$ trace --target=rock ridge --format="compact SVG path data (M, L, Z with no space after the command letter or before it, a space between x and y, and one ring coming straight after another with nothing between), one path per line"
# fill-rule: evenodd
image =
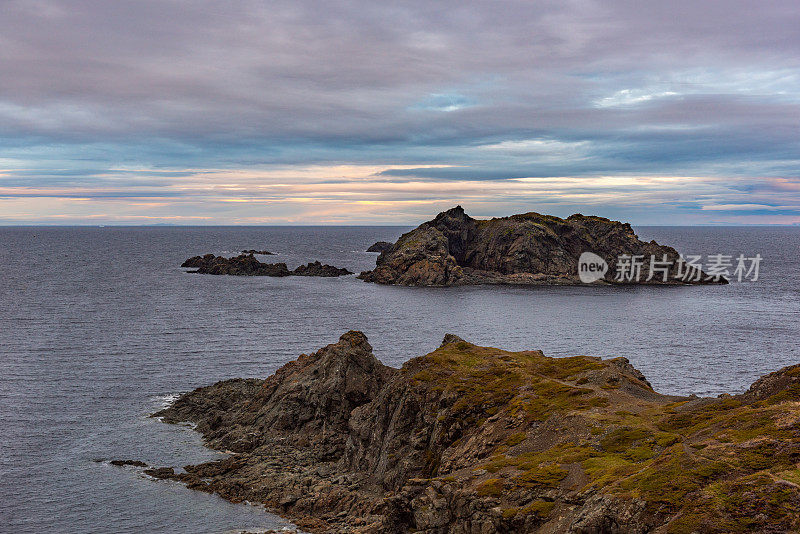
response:
M250 252L229 258L212 254L207 254L203 256L195 256L184 261L181 267L196 268L192 273L217 275L262 276L282 277L289 276L304 276L335 277L352 274L349 270L336 267L316 261L298 267L290 271L285 263L262 263L254 257L254 253L262 254L266 251L260 252L250 251Z
M210 447L233 452L229 458L176 470L170 467L146 470L153 477L180 480L193 489L216 493L233 501L261 502L311 532L467 534L568 532L575 533L783 532L800 530L800 365L785 368L759 380L745 394L708 399L662 395L624 358L603 359L591 357L548 358L538 350L514 352L475 345L449 333L439 348L394 370L378 362L364 333L349 330L337 342L287 364L267 379L231 379L183 395L170 407L155 414L167 422L193 421Z

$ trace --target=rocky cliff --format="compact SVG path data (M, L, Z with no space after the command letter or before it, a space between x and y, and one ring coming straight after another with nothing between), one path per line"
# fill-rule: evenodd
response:
M627 360L583 357L549 358L538 351L512 352L477 346L449 334L435 352L409 360L400 370L386 367L375 358L364 334L351 330L336 343L290 363L265 380L229 380L185 394L171 407L157 414L168 422L193 421L210 446L234 452L229 458L176 471L170 467L147 470L154 477L180 480L195 489L217 493L229 500L262 502L312 532L467 534L513 533L639 533L784 532L800 530L800 365L787 368L758 380L745 394L711 399L671 397L659 394Z
M642 264L639 277L624 282L649 284L726 283L723 277L714 279L696 270L687 272L678 265L680 254L673 248L639 240L629 224L594 216L572 215L566 219L535 213L529 213L488 220L475 220L458 205L402 236L395 244L381 253L377 260L375 269L361 273L359 277L367 281L385 284L428 286L445 286L475 284L579 284L578 262L582 253L590 251L606 261L609 269L598 283L616 283L618 258L622 255L641 256ZM657 262L667 261L671 266L661 269L656 262L651 273L651 256Z

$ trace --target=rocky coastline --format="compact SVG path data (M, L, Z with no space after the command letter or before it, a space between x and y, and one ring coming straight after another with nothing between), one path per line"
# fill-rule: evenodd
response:
M184 261L181 267L197 269L189 272L202 274L246 276L267 276L276 277L299 276L335 277L352 274L348 269L339 268L317 261L302 265L290 271L285 263L262 263L254 257L254 253L246 253L231 258L209 254L202 256L195 256Z
M369 247L366 252L379 252L374 269L359 273L358 279L379 284L436 287L488 284L535 285L671 285L728 284L726 277L709 275L696 266L687 264L675 248L640 240L629 224L600 217L575 214L565 219L533 212L488 220L477 220L466 214L461 206L455 206L402 236L394 243L379 241ZM254 255L273 255L268 251L251 249L231 258L209 254L189 258L180 267L197 269L189 272L218 275L257 276L312 276L335 277L352 274L349 270L315 262L289 270L285 263L262 263ZM588 281L580 276L581 262L587 253L595 263L590 267L602 270Z
M403 235L390 247L384 246L373 270L363 272L358 276L363 280L380 284L415 286L443 286L489 284L543 285L577 285L582 283L578 271L579 259L584 252L590 252L605 261L608 269L596 284L638 284L659 285L728 283L724 277L712 277L697 269L688 276L681 272L680 255L674 248L640 240L629 224L594 216L572 215L566 219L532 212L487 220L474 220L458 205ZM619 258L624 255L642 257L643 264L636 278L621 282L616 279ZM658 263L650 264L650 258L670 265L656 269Z
M403 533L412 531L436 534L543 533L657 533L790 532L800 528L800 365L788 367L757 380L746 393L710 399L662 395L654 391L644 376L624 358L603 359L590 357L548 358L539 351L511 352L472 344L448 334L437 351L411 359L398 370L379 363L363 333L350 330L335 343L287 364L267 379L231 379L184 394L172 406L153 415L168 423L193 422L210 447L231 452L228 458L195 466L150 468L145 471L153 477L180 481L192 489L215 493L229 500L261 503L312 533Z

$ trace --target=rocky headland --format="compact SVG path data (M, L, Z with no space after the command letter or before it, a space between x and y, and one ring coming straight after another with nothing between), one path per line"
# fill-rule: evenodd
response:
M186 268L195 268L194 273L217 275L262 276L282 277L289 276L306 276L335 277L352 274L353 273L343 268L339 268L316 261L298 267L290 271L285 263L263 263L256 259L253 253L248 253L229 258L212 254L207 254L203 256L196 256L188 259L180 266Z
M176 470L170 466L145 471L156 478L178 480L197 490L216 493L227 499L262 503L311 532L467 534L514 533L650 533L797 532L800 528L800 365L788 367L757 380L745 394L708 399L662 395L654 391L644 376L624 358L604 359L589 357L548 358L539 351L512 352L474 345L453 335L446 336L441 347L427 355L411 359L398 370L380 364L362 332L349 331L335 343L287 364L267 379L232 379L182 395L172 406L156 414L168 423L193 422L211 447L232 452L229 458Z
M597 283L673 284L728 283L724 278L715 278L696 270L684 277L678 262L680 255L674 248L640 240L629 224L594 216L572 215L566 219L532 212L487 220L474 220L458 205L401 236L396 243L382 251L373 270L360 273L359 278L374 283L416 286L444 286L482 284L580 284L577 264L582 253L590 251L604 260L609 268ZM618 259L621 255L642 256L643 263L638 278L620 282L616 280ZM659 262L666 261L670 267L651 270L650 257Z

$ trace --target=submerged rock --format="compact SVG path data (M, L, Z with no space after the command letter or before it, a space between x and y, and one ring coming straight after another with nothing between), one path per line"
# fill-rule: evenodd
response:
M392 248L393 244L389 242L383 241L378 241L369 247L366 251L369 252L382 252L387 251Z
M250 249L248 250L243 250L242 253L245 254L249 254L268 255L275 255L275 254L269 251L265 250L260 250Z
M120 467L124 466L141 467L147 467L147 463L140 461L127 459L129 460L111 460L109 464Z
M225 459L186 468L180 475L170 468L146 471L154 477L176 479L192 488L212 492L234 501L262 502L311 532L396 533L414 531L434 534L507 533L783 532L800 530L800 413L800 366L788 367L756 382L748 393L715 399L659 395L627 360L584 357L548 358L539 351L510 352L472 344L454 335L446 335L441 347L394 370L379 363L363 333L350 331L337 342L287 364L266 380L229 380L185 394L170 407L154 415L168 422L193 421L210 446L237 453Z
M256 259L252 253L229 258L212 254L207 254L203 256L197 256L187 259L180 267L196 268L195 273L217 275L262 276L283 277L292 275L303 276L312 276L331 277L352 274L350 271L328 265L323 265L318 261L299 267L293 271L289 270L285 263L263 263Z
M377 258L375 270L360 273L359 278L374 283L423 286L443 286L481 284L581 284L578 274L579 257L585 252L592 252L607 264L607 272L595 283L615 283L618 259L621 255L640 256L644 259L639 276L627 283L652 284L708 283L728 283L723 279L713 279L699 272L700 281L684 282L677 266L679 253L671 247L640 241L629 224L598 217L576 214L564 219L533 212L488 220L476 220L467 215L461 207L457 206L401 236L398 241ZM673 265L665 271L654 269L651 277L650 257L658 261L667 261Z

